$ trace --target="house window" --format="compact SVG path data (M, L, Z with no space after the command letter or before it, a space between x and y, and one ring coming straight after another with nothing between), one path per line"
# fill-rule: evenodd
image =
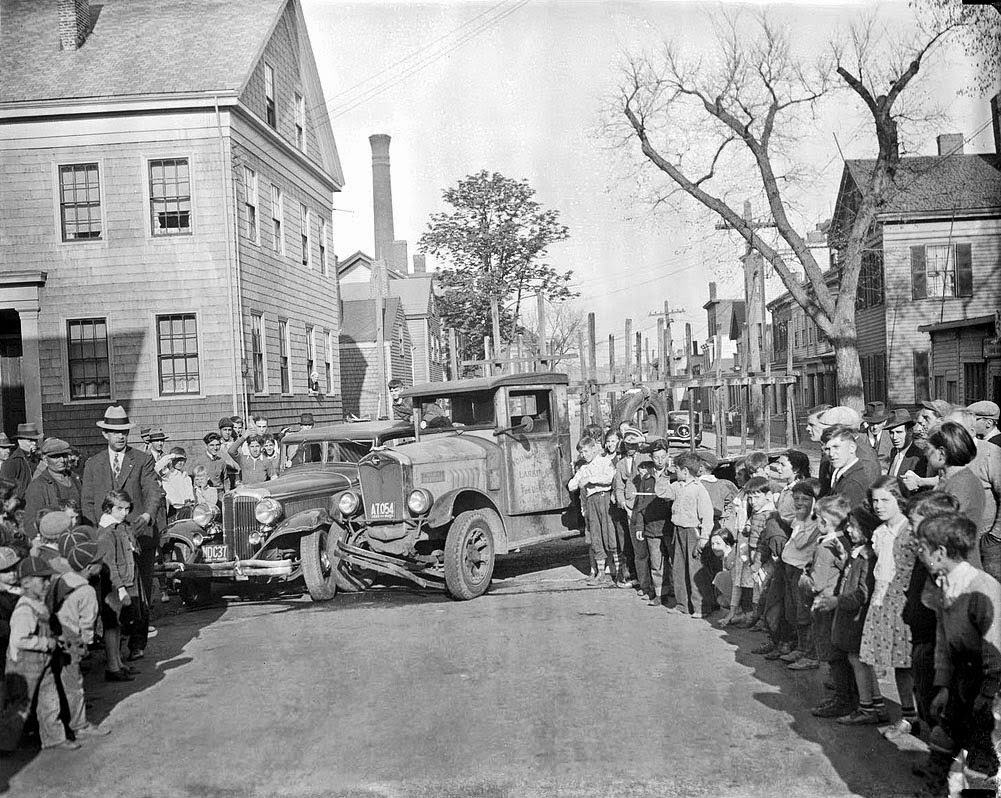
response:
M245 165L243 169L245 194L245 201L248 227L247 232L248 238L256 244L259 244L258 205L258 188L256 171Z
M295 97L295 144L298 149L304 151L305 104L303 96L296 92Z
M333 372L332 367L334 342L332 332L328 330L326 333L326 344L324 352L325 360L325 377L326 393L331 396L334 392L333 377Z
M107 399L111 398L110 364L107 323L105 318L67 320L67 346L69 381L69 400Z
M275 95L274 72L273 68L269 64L264 65L265 86L266 108L266 118L267 124L273 128L276 128L276 114Z
M284 254L283 221L284 215L284 204L283 193L279 187L272 185L271 189L272 195L272 215L273 237L273 248L276 253L280 254Z
M191 233L191 202L188 159L161 159L149 161L150 180L151 231L154 236L182 235Z
M280 319L278 323L280 358L279 362L281 393L286 394L291 393L290 380L290 364L289 357L290 347L288 321Z
M309 220L309 211L305 205L300 204L300 225L301 237L302 265L308 268L310 264Z
M254 393L262 393L266 392L265 369L265 348L263 315L258 314L251 314L251 344L253 389Z
M912 358L913 368L914 394L914 401L919 404L922 401L930 399L929 370L929 357L928 352L913 352Z
M978 401L982 401L987 395L987 384L986 363L981 362L977 363L963 363L964 375L964 395L965 399L964 403L968 405Z
M316 392L318 389L318 380L314 379L315 363L315 328L312 326L306 326L306 370L307 382L310 392Z
M63 241L88 240L100 239L102 235L101 207L98 163L64 165L59 167L61 227Z
M200 390L199 379L199 362L196 318L194 314L157 315L157 333L159 384L160 395L198 394Z
M856 299L856 308L861 309L880 306L884 305L884 269L882 249L865 249L863 254Z
M911 246L912 299L960 297L973 296L972 250L970 244Z
M326 219L321 218L320 222L319 239L319 264L320 272L323 276L327 274L326 248L327 232L327 224Z

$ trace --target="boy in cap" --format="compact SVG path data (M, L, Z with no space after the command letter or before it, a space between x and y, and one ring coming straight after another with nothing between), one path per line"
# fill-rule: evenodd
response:
M78 527L59 538L58 546L71 569L52 580L48 602L57 622L53 624L63 656L59 658L56 672L69 712L68 726L76 739L85 736L103 736L109 732L87 722L83 681L80 664L94 640L99 607L96 593L89 581L99 575L101 569L95 537L96 531L88 527Z
M11 752L17 749L26 722L34 705L43 749L74 750L80 747L79 743L67 740L64 727L59 718L60 706L53 669L52 655L57 645L50 628L50 613L45 601L49 579L54 573L50 565L41 558L30 556L18 565L18 575L23 593L16 605L10 621L10 637L6 654L6 672L7 702L0 719L0 751Z
M618 580L618 557L615 532L609 511L609 502L615 471L610 458L604 455L601 444L592 438L582 438L577 445L585 462L578 469L568 483L568 490L573 491L580 490L597 575L587 581L589 586L605 586L609 581L605 573L606 557L612 561L612 572Z
M613 518L616 528L621 556L619 581L622 586L635 588L638 584L636 577L635 558L630 531L630 522L636 497L626 495L627 486L632 484L639 472L638 457L639 448L646 440L641 431L627 424L619 434L622 444L622 455L615 464L616 473L613 482L613 495L614 501Z
M1001 408L993 401L979 401L972 404L967 408L975 417L975 429L976 437L1001 447L1001 432L998 428L999 418L1001 418Z
M10 630L10 620L16 605L22 594L18 584L17 568L22 558L16 550L7 546L0 546L0 652L4 652L4 656L0 660L5 660L5 654L9 640ZM3 673L2 666L0 666L0 677Z
M55 572L62 573L69 570L69 566L59 549L58 544L59 537L70 529L72 524L70 516L63 509L47 508L39 511L36 521L38 535L32 542L31 554L41 558L51 565Z

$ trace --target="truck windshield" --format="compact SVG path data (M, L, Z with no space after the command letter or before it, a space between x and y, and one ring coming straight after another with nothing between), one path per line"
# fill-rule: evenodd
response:
M441 427L462 426L469 427L473 426L492 427L495 423L495 415L493 392L488 390L438 397L421 397L415 401L421 410L421 418L426 430Z

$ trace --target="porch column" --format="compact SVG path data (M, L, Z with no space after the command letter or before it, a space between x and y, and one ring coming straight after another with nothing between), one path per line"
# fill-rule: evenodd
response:
M18 309L21 328L22 350L22 380L25 399L26 421L35 423L42 431L42 404L39 347L39 309Z

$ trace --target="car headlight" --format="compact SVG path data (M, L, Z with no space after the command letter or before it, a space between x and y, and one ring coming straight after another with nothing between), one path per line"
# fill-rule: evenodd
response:
M686 425L682 425L678 427L677 432L678 436L683 437L689 437L690 433L690 428Z
M272 525L281 517L283 512L281 504L276 500L269 497L265 497L259 501L255 507L255 517L258 522L264 525Z
M201 503L195 506L192 512L191 520L203 529L209 526L216 518L218 514L218 508L212 505Z
M338 501L338 509L341 514L347 517L353 515L358 509L360 504L360 500L357 494L351 491L342 494Z
M415 515L421 515L429 510L433 502L433 498L429 491L422 489L415 489L409 495L407 502L408 509Z
M263 542L264 536L261 532L257 531L251 532L248 536L248 542L252 545L258 545Z

